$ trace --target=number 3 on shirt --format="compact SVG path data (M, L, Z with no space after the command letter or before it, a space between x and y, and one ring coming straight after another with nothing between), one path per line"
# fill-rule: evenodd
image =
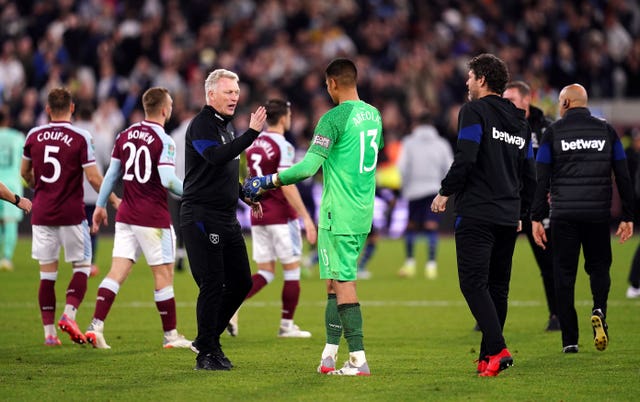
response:
M360 133L360 173L369 172L376 168L379 149L376 140L378 133L378 129L371 129L366 132L362 131ZM374 150L374 157L371 166L365 166L365 152L368 145ZM366 144L366 137L370 137L370 140L368 144Z

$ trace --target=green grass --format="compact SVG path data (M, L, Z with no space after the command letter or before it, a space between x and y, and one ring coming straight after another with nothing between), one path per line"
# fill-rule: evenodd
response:
M301 301L295 321L314 334L311 339L277 339L276 334L279 320L281 276L241 308L240 331L238 338L222 337L223 348L236 366L231 372L202 372L193 370L195 355L187 350L163 350L160 321L153 302L153 281L143 261L139 262L120 292L106 322L105 335L112 350L98 350L74 344L62 333L63 347L45 348L37 302L38 266L30 257L30 239L21 239L16 254L15 273L0 272L0 400L151 400L214 400L327 401L332 400L397 401L594 400L635 400L640 372L640 300L628 300L624 296L629 265L639 238L621 246L615 242L608 320L612 339L606 352L597 352L593 346L589 319L591 306L587 277L581 267L578 278L576 297L580 321L580 354L562 355L560 333L544 333L547 315L541 280L526 240L520 239L516 251L505 336L516 365L495 378L477 378L474 364L480 339L479 333L472 331L474 322L458 288L453 239L443 238L439 255L439 277L435 282L424 279L402 280L394 275L403 261L403 244L396 240L382 240L370 266L374 278L357 284L364 318L365 344L372 375L368 378L339 378L319 375L315 371L324 343L324 284L317 276L303 280ZM178 309L178 329L191 339L196 333L195 312L196 286L188 272L176 273L175 286ZM96 290L110 263L111 239L102 237L98 257L102 272L98 278L91 278L85 301L78 313L78 324L85 329L93 312ZM64 291L70 275L70 265L62 264L57 285L58 318L64 303ZM419 243L417 259L420 265L424 259L424 243ZM343 341L339 360L347 359L347 348Z

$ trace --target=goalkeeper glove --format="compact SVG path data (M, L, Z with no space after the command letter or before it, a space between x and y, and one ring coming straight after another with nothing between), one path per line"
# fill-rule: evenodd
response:
M268 174L270 175L255 177L251 178L246 181L243 187L244 192L246 197L255 202L259 200L261 194L268 190L276 188L277 174Z

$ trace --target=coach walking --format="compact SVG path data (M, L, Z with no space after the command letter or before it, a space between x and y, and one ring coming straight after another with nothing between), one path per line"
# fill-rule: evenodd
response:
M633 192L623 147L613 127L604 121L592 116L587 106L587 92L580 84L574 84L564 87L559 95L559 108L561 119L551 125L544 134L537 156L537 170L538 182L532 207L532 227L534 239L543 249L547 240L546 232L540 221L550 213L550 240L553 245L553 258L557 304L562 333L563 353L578 353L578 323L574 300L574 293L580 250L582 245L585 261L585 270L589 276L593 302L591 321L594 333L594 345L599 350L607 349L608 335L606 320L607 302L610 285L610 267L612 260L609 225L612 193L611 171L613 170L622 201L622 217L616 233L622 243L629 239L633 232Z
M457 148L452 165L442 182L441 187L431 206L433 212L445 212L448 197L455 194L455 210L456 214L455 237L460 288L474 317L483 333L477 369L480 376L495 376L512 364L513 360L502 333L507 314L512 258L521 217L528 214L528 207L535 184L533 160L530 137L530 129L525 119L525 112L501 96L509 79L507 67L502 60L491 54L482 54L470 60L467 83L469 101L460 109Z

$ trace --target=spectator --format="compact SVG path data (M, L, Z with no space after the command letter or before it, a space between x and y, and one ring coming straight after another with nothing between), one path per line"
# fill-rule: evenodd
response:
M418 234L424 234L427 239L427 260L424 271L425 277L434 280L437 276L436 247L437 249L439 222L441 218L429 208L440 188L440 183L446 174L453 161L453 154L447 141L440 137L439 133L433 125L432 117L429 112L423 112L419 117L412 131L403 141L398 163L398 168L402 177L402 195L409 203L409 214L408 223L404 234L406 257L405 263L398 273L401 277L413 277L415 273L414 243Z

